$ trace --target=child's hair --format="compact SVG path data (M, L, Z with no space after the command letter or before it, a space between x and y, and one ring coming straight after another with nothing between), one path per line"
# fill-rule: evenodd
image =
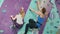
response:
M20 13L22 16L23 18L25 14L25 13L24 9L21 8Z
M21 9L20 14L24 13L24 9L23 12Z
M46 10L47 9L43 7L42 9L42 13L45 14Z
M24 10L24 8L23 10L21 6L20 10L20 14L25 13Z

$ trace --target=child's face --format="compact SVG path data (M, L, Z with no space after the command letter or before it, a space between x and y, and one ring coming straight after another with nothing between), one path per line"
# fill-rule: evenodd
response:
M21 6L20 13L22 14L24 12L24 8L22 7Z

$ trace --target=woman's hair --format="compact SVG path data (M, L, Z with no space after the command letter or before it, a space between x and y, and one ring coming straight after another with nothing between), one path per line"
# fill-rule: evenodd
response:
M46 10L45 8L42 8L42 13L45 14Z

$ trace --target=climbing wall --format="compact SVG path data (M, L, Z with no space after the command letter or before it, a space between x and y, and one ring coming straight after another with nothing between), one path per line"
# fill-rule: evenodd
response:
M0 0L0 34L24 34L25 31L25 27L28 22L29 24L28 20L31 18L35 20L36 21L37 14L36 16L36 14L31 12L29 9L29 7L31 7L35 10L37 11L36 0L12 0L14 1L10 0ZM60 0L40 0L41 3L40 8L45 7L47 11L51 12L50 13L49 16L47 20L47 22L45 22L41 28L41 31L40 29L39 34L55 34L60 31L58 28L60 27L58 27L60 24ZM23 28L19 30L20 29L14 28L16 29L12 29L13 22L11 21L10 16L10 15L14 15L14 16L19 13L20 7L22 6L26 9L24 9L26 13L26 15L24 19L24 23L25 21ZM28 33L29 34L33 33L29 30ZM31 2L30 3L30 1L31 1ZM60 34L60 33L59 32L59 34Z
M58 30L58 27L60 23L59 12L58 14L57 4L54 2L58 0L50 0L51 5L52 3L52 8L50 12L50 14L47 21L46 25L44 29L43 34L56 34Z

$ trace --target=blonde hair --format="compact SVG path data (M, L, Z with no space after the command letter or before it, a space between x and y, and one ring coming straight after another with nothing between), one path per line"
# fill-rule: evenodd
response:
M22 16L23 18L25 16L25 12L24 9L21 8L20 13Z

